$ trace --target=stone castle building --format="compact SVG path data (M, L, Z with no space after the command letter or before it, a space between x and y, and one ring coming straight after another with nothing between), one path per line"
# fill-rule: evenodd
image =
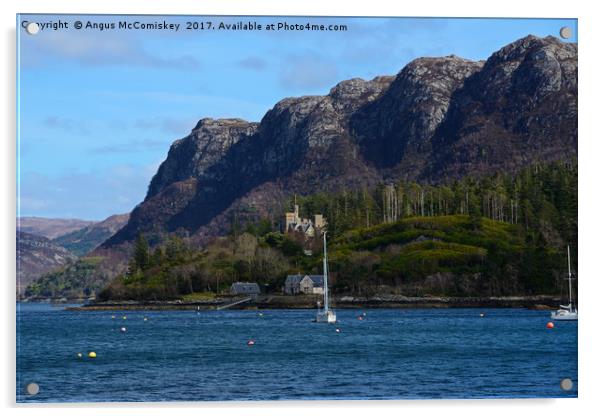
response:
M300 218L299 213L299 206L295 203L293 212L286 212L283 226L284 232L295 231L303 232L308 237L312 237L319 233L320 235L327 225L326 219L320 214L314 215L314 219Z

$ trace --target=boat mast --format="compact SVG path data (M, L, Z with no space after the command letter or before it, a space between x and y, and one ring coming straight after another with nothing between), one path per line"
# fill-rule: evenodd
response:
M328 276L327 253L326 232L324 232L323 237L324 252L323 265L323 281L324 291L323 289L324 297L324 311L327 312L329 308L328 297Z
M573 309L573 294L571 288L571 248L567 244L566 249L569 267L569 307L572 311Z

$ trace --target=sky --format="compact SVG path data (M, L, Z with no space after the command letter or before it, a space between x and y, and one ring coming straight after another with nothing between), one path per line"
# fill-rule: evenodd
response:
M529 34L540 36L557 36L561 27L569 27L573 35L565 41L577 42L577 19L502 19L266 17L17 15L17 155L18 215L99 220L114 214L129 212L144 199L150 180L165 157L172 142L189 134L199 119L234 117L256 122L281 99L292 96L327 94L336 83L351 78L371 79L376 76L397 74L408 62L418 57L455 55L474 60L483 60L505 45ZM179 30L124 30L74 29L75 21L108 24L122 22L161 23L180 24ZM266 25L280 23L346 25L346 31L266 31ZM255 22L262 25L262 31L206 30L186 30L187 22L225 24ZM23 22L38 22L43 29L30 36L23 27ZM56 30L44 23L68 22L69 27Z

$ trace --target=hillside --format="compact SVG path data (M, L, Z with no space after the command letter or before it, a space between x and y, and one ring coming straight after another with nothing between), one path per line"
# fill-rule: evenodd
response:
M119 215L113 215L102 221L91 224L82 228L60 236L54 239L53 242L67 249L78 256L82 256L88 253L98 246L114 234L127 223L130 214L123 214Z
M41 217L21 217L17 219L17 229L23 232L44 237L50 239L54 239L63 235L80 229L96 223L93 221L88 221L76 219L43 218Z
M330 267L333 293L337 295L352 295L399 294L407 296L441 295L446 296L495 296L560 294L564 260L563 251L550 247L539 247L530 242L521 226L502 223L485 218L472 218L466 214L434 217L409 217L393 223L349 231L330 243ZM204 250L196 251L184 246L177 250L167 247L150 252L144 265L131 263L129 272L113 281L98 297L102 300L165 300L191 297L194 293L220 292L227 293L230 284L236 281L255 281L269 293L281 293L286 274L321 273L321 256L304 256L300 242L293 237L275 233L260 236L245 233L235 236L218 238Z
M103 258L83 258L71 262L62 268L42 275L28 286L24 292L24 296L30 299L57 299L61 298L74 299L85 299L93 296L109 282L109 275L103 272L101 267L97 267L102 263Z
M571 243L575 262L578 256L577 237L577 166L570 164L551 163L528 168L515 175L499 174L484 178L467 178L449 185L432 186L406 182L354 192L324 193L298 198L303 213L327 213L333 293L339 295L401 294L408 296L440 295L447 296L499 296L559 294L566 269L565 248ZM228 236L215 238L204 248L194 248L192 239L172 238L152 249L143 234L138 237L126 273L114 279L100 295L103 300L164 300L188 297L198 292L227 292L230 284L236 281L257 282L267 293L280 293L286 274L320 274L322 269L322 241L319 235L309 237L300 232L280 232L267 221L246 225L246 229L236 225Z
M51 242L48 238L20 231L16 232L16 250L17 274L16 278L17 294L21 294L29 284L43 274L59 268L75 260L76 256L64 248Z
M502 223L485 218L471 218L465 215L434 217L412 217L394 223L350 232L336 240L331 259L333 273L335 277L335 289L345 292L364 293L383 287L395 287L406 295L421 296L428 294L455 296L494 296L557 293L563 262L562 251L532 246L528 243L521 227Z
M150 184L145 199L133 211L127 224L102 245L102 250L124 251L143 232L154 245L164 241L169 233L191 238L201 245L217 235L224 235L231 229L233 220L242 225L265 217L276 222L290 196L361 189L401 180L413 180L419 183L443 183L469 176L477 177L498 172L516 172L533 163L573 160L577 153L577 45L563 42L553 37L529 36L511 43L493 54L484 62L475 62L454 56L415 59L394 76L382 76L369 81L353 79L339 83L325 96L309 96L283 99L265 114L259 124L237 119L201 119L188 136L174 142Z

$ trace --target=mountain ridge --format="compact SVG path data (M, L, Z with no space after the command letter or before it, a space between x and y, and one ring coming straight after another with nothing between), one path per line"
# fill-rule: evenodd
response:
M273 106L258 123L235 119L201 119L189 135L173 143L166 158L151 181L146 197L133 211L127 224L100 247L105 250L130 242L141 232L159 237L166 233L179 233L199 239L227 233L233 216L244 220L244 212L253 211L251 218L266 216L276 218L283 213L282 200L293 194L361 188L399 179L439 182L468 175L480 175L502 170L514 171L535 161L551 161L574 157L577 153L577 46L552 37L540 38L529 35L502 48L485 61L472 61L454 56L439 58L419 58L409 63L395 76L380 76L368 81L356 78L340 82L325 95L284 98Z
M76 219L74 218L51 218L31 216L17 217L17 229L24 232L44 237L50 239L54 239L68 233L84 228L97 222L98 221Z

